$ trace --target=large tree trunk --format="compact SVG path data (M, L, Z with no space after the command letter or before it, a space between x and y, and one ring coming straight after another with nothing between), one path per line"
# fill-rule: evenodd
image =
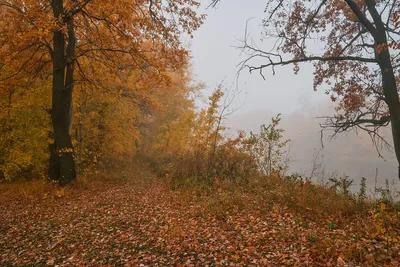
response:
M398 170L398 177L400 180L400 109L398 106L394 112L391 111L391 122L393 139L396 157L399 165Z
M52 56L53 64L52 104L51 115L54 133L54 144L51 145L49 171L49 175L51 179L59 181L59 185L65 185L76 178L76 174L72 143L70 135L71 121L73 81L73 59L71 58L67 61L69 53L74 53L74 36L72 36L73 40L71 44L71 38L68 38L69 42L68 48L65 52L65 34L60 30L54 30L53 37L53 43L54 47ZM55 18L60 18L63 13L63 0L52 0L52 6ZM65 77L65 69L67 69L67 74ZM67 52L67 57L65 54ZM69 33L70 36L70 28Z
M385 101L389 108L393 140L396 157L399 165L398 172L398 177L400 180L400 104L395 75L393 69L389 49L385 49L379 53L375 51L375 57L378 62L382 76L382 83L385 99ZM376 31L372 34L375 40L376 45L381 44L387 44L388 42L386 34L386 30L381 16L376 9L375 5L375 1L371 0L366 0L367 7L375 23Z
M384 92L385 97L385 101L389 108L394 148L397 160L399 165L398 173L398 177L400 180L400 107L399 96L397 91L397 87L395 77L390 59L389 51L384 51L379 56L379 64L381 69L382 75L382 81Z

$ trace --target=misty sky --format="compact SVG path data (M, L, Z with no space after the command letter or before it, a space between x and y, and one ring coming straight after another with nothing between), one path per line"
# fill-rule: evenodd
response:
M234 46L240 46L244 36L246 24L248 20L248 31L256 42L260 40L261 22L264 15L265 0L223 0L216 9L203 10L208 16L205 23L195 35L190 44L194 74L197 80L204 82L207 86L205 94L209 95L214 87L223 81L225 87L238 86L242 92L236 99L234 106L242 106L237 112L230 116L227 124L234 132L240 129L247 131L258 131L260 124L269 124L271 117L282 112L282 126L286 131L285 135L293 141L291 152L292 159L291 170L305 174L309 173L313 156L316 150L321 150L319 120L314 117L333 114L332 104L323 89L317 92L313 92L313 67L309 64L300 65L301 69L297 75L293 74L292 66L277 68L274 77L269 69L264 70L266 81L257 73L249 74L247 70L241 72L237 84L235 83L238 70L237 64L246 57ZM340 174L345 173L355 180L358 188L358 182L362 176L366 177L369 185L373 185L376 167L379 171L380 184L386 179L392 180L397 177L397 165L393 152L384 152L386 162L379 158L369 138L363 135L361 139L353 133L340 135L337 139L329 142L325 138L324 147L321 152L327 173L336 171ZM258 43L261 48L270 49L274 43L264 41ZM210 0L204 0L205 6Z

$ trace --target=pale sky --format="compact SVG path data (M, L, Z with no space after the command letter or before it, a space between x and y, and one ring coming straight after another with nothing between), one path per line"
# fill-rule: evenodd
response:
M239 110L228 119L227 124L234 132L240 129L247 131L258 131L260 124L269 124L271 117L282 112L282 126L286 131L286 136L291 139L293 143L291 155L293 159L291 170L306 174L311 167L311 163L315 149L320 149L319 121L315 117L332 114L332 104L323 90L313 92L313 67L308 64L303 64L299 73L295 75L291 66L277 68L275 77L269 68L264 71L266 81L257 73L249 74L247 70L240 73L238 85L242 93L236 98L236 106L243 104ZM222 0L217 9L208 9L204 11L208 16L204 24L195 34L190 46L193 58L192 62L194 74L197 80L205 83L207 87L205 94L209 95L214 87L222 81L227 88L235 82L238 69L237 65L245 58L235 46L240 46L245 30L247 20L251 19L248 24L248 29L254 40L260 40L261 22L264 15L266 0ZM379 158L370 140L366 137L360 139L354 133L340 135L337 139L330 142L326 141L323 151L326 172L336 171L340 174L345 173L355 180L357 186L353 189L358 189L358 183L362 176L366 176L369 186L374 183L375 168L379 169L380 184L386 179L397 181L397 163L392 152L384 152L386 162ZM270 49L274 43L259 42L261 48ZM203 0L204 4L208 4L210 0Z

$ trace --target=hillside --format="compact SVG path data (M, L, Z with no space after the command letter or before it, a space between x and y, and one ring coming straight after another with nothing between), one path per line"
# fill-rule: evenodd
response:
M315 266L398 266L400 262L398 240L387 241L385 237L397 232L398 228L391 233L377 233L375 228L380 222L366 211L374 206L354 202L320 188L310 183L300 183L270 178L245 187L221 181L214 188L197 186L172 190L165 179L158 178L150 171L136 170L127 169L123 172L86 178L86 183L82 182L71 187L60 189L54 185L34 182L23 185L1 185L0 264L4 266L101 266Z

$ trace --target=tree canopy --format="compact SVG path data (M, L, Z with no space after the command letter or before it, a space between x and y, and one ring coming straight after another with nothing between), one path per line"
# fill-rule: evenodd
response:
M396 0L384 1L367 0L357 1L353 0L337 1L324 0L318 1L297 1L276 0L268 2L265 11L266 15L262 22L263 30L262 34L264 39L271 39L275 41L273 47L266 47L258 46L246 32L245 40L240 48L249 56L240 64L242 70L246 69L252 72L258 72L266 79L265 69L270 69L274 74L277 66L293 65L294 74L299 72L301 63L310 62L314 65L314 89L324 88L326 93L336 105L336 115L328 118L322 126L334 130L335 134L353 129L366 131L371 136L376 147L381 140L384 144L389 145L382 137L379 132L380 127L391 125L394 147L398 162L400 162L400 104L397 83L400 78L400 52L396 49L400 34L397 29L399 4ZM220 0L214 0L211 6L215 6Z
M122 92L131 90L133 85L125 86L131 76L146 75L147 79L154 78L157 84L169 83L167 72L176 70L186 63L187 52L181 46L180 37L183 32L190 35L201 25L203 16L196 14L194 9L200 5L195 0L154 1L150 0L138 1L53 0L49 1L26 1L10 0L0 2L1 11L0 48L0 79L2 88L13 90L17 87L29 90L36 86L50 85L47 81L51 79L51 107L44 107L51 115L53 131L50 138L54 140L51 146L49 176L63 185L76 178L74 156L74 149L70 134L72 127L74 86L89 86L94 94L115 87Z

